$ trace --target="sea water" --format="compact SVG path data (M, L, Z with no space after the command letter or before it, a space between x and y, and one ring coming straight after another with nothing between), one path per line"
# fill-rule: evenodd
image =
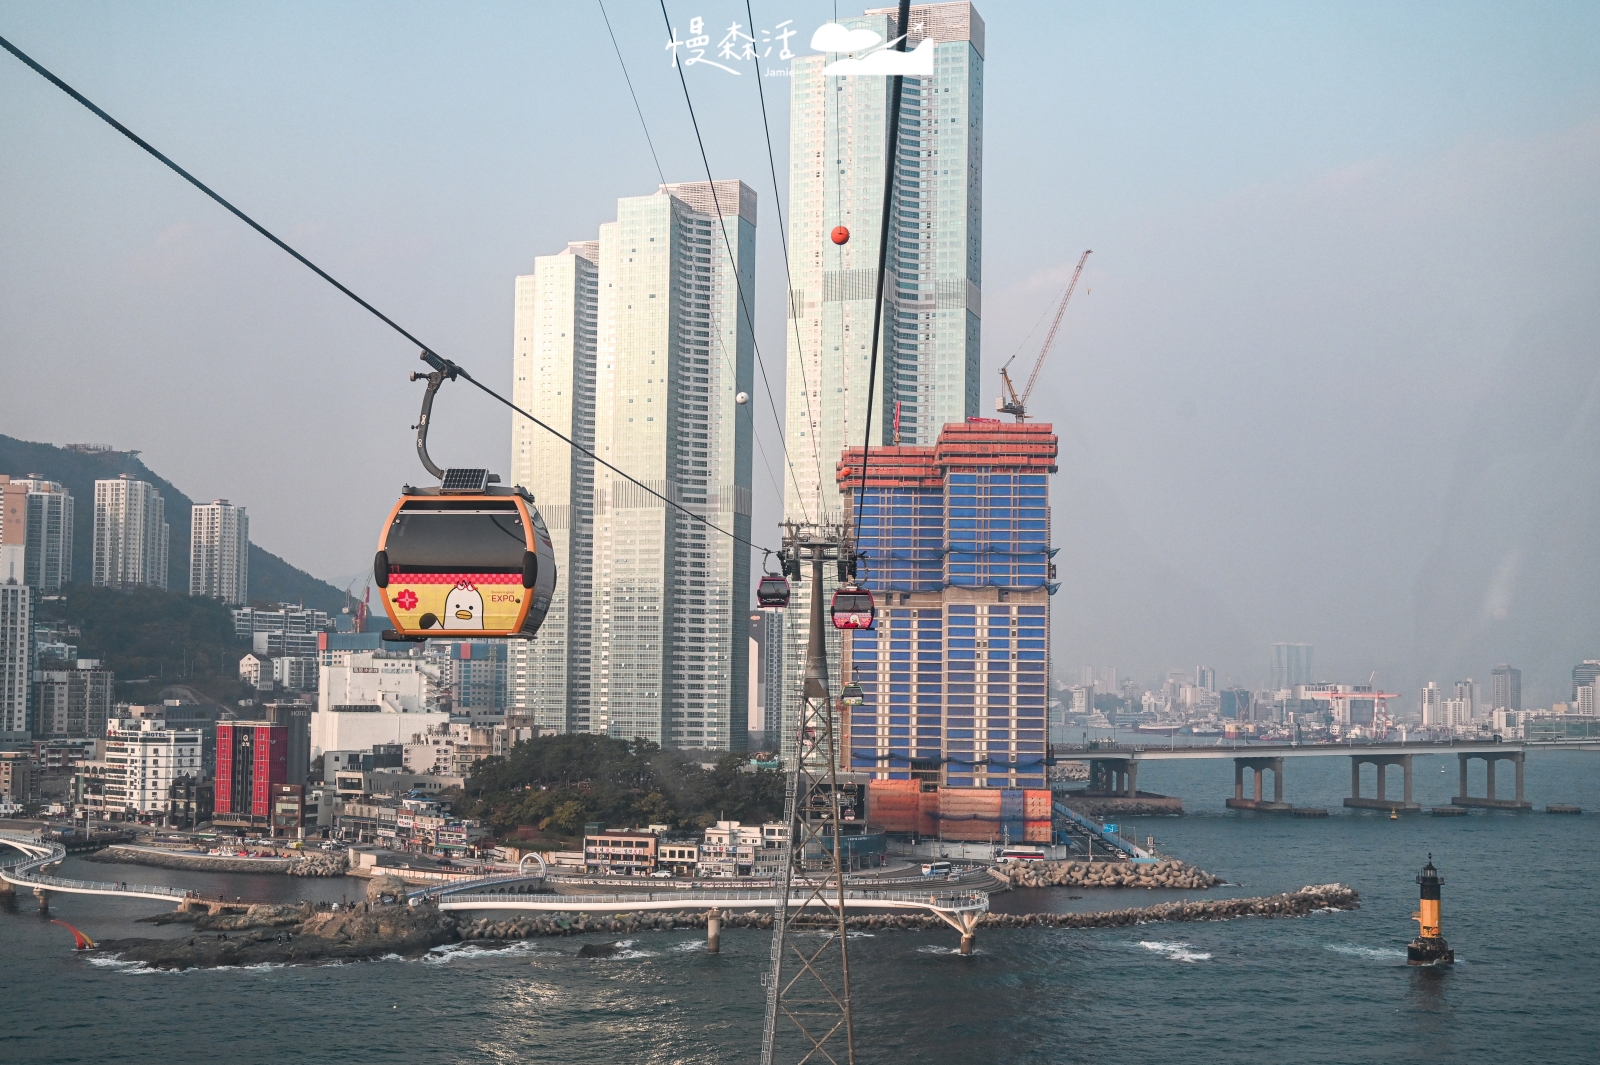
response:
M1123 821L1125 835L1154 836L1159 849L1229 879L1228 886L1204 892L1058 889L995 896L996 910L1115 908L1183 898L1259 895L1341 880L1361 891L1362 909L1297 918L1144 925L1119 929L980 931L974 955L961 957L954 932L881 932L848 940L859 1062L959 1063L1508 1062L1574 1063L1600 1061L1600 816L1600 754L1539 752L1528 756L1527 792L1538 813L1488 811L1451 819L1341 809L1350 782L1347 757L1288 761L1286 800L1330 809L1326 821L1224 811L1233 771L1228 761L1150 763L1141 770L1140 788L1183 797L1187 816ZM703 950L704 932L639 932L612 958L578 959L582 942L619 942L615 935L533 940L493 949L456 945L428 956L319 967L266 966L169 974L72 953L70 934L38 917L32 896L20 895L0 919L0 967L6 991L0 1062L149 1062L168 1065L262 1062L748 1062L758 1060L769 936L725 928L718 956ZM177 883L248 897L337 899L362 893L363 881L188 873L67 860L61 876ZM1430 852L1444 877L1444 931L1459 959L1449 970L1420 970L1404 965L1404 943L1415 935L1416 873ZM134 922L165 907L157 902L57 895L51 912L98 938L189 933ZM1426 806L1446 804L1458 780L1454 757L1418 757L1415 799ZM1543 814L1545 803L1573 803L1592 811L1576 817ZM785 1033L780 1060L798 1060L797 1043Z

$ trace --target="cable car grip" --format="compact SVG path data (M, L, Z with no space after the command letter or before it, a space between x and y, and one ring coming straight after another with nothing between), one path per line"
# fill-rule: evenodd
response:
M444 380L456 378L458 372L455 366L435 355L430 358L431 352L424 351L421 357L431 365L443 363L439 368L425 374L413 372L408 376L412 382L424 378L428 383L422 403L419 421L415 427L417 431L416 444L419 459L428 472L442 481L447 473L432 460L427 449L427 437L434 398Z

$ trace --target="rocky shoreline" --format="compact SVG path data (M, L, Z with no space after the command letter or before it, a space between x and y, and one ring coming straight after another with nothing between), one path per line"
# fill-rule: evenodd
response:
M345 875L348 869L348 857L343 854L315 852L289 857L237 858L168 852L152 848L115 845L85 856L85 860L104 863L131 864L196 872L283 874L294 876L324 877Z
M416 957L435 947L457 942L502 942L539 937L560 937L590 934L625 934L706 926L706 913L632 914L598 917L579 914L553 914L497 920L458 917L432 907L380 906L364 911L321 912L304 903L299 906L254 906L248 913L231 915L167 914L149 920L159 923L193 923L195 935L170 939L103 940L97 950L161 969L278 964L318 964L394 956ZM1295 917L1316 912L1359 908L1359 894L1344 885L1330 884L1267 897L1169 903L1109 911L1077 913L984 914L978 922L978 929L1069 928L1121 927L1156 922L1222 920L1244 917ZM846 917L848 928L864 930L939 931L949 926L932 914L869 914ZM721 917L723 928L771 929L771 911L726 912Z
M1223 879L1174 859L1155 863L1064 861L1010 861L991 867L991 873L1013 888L1074 887L1095 887L1204 889L1222 885Z

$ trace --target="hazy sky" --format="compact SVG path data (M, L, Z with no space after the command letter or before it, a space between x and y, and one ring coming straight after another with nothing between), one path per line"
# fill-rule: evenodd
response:
M1600 439L1600 8L1593 4L1022 4L987 1L983 408L992 407L996 367L1021 345L1085 247L1095 252L1033 406L1062 432L1063 463L1054 498L1064 586L1055 601L1057 676L1092 661L1142 677L1206 662L1231 681L1263 683L1272 640L1312 641L1324 679L1378 682L1395 690L1486 674L1503 657L1523 665L1530 701L1562 697L1572 661L1600 655L1599 497L1592 444ZM442 351L509 392L513 276L613 217L616 197L652 192L658 175L597 5L10 4L0 5L0 32ZM130 447L197 499L224 496L249 507L257 543L340 585L367 568L378 525L400 484L413 478L414 350L7 55L0 67L0 432L28 439ZM759 195L758 337L774 384L783 374L783 272L755 76L694 67L688 78L715 177L742 177ZM655 4L615 0L607 5L668 181L705 179ZM445 463L508 465L509 415L483 397L458 388L439 399L434 455ZM757 402L756 530L774 541L781 453L772 411ZM757 31L793 20L798 52L835 4L784 0L754 5ZM718 40L744 4L669 2L680 35L698 15ZM764 79L780 177L787 166L787 79Z

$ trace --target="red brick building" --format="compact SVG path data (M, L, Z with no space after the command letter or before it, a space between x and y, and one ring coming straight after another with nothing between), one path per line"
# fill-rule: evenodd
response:
M217 723L217 736L214 823L221 825L257 826L265 829L271 827L274 786L288 784L288 727L264 721L223 721Z

